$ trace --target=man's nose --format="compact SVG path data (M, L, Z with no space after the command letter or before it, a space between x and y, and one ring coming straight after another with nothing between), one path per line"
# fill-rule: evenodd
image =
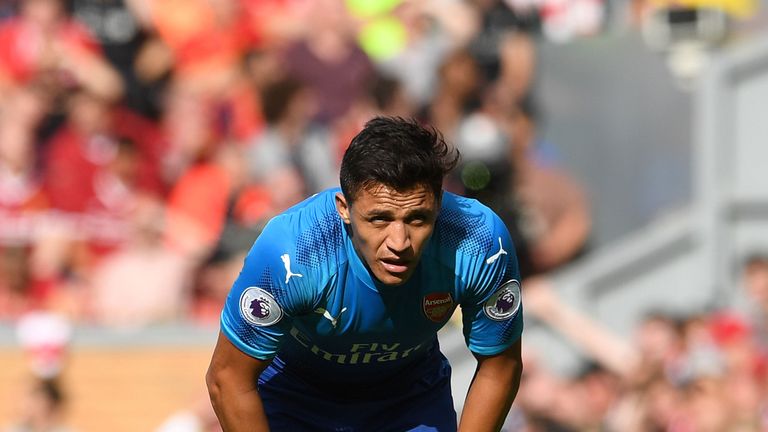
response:
M402 252L411 247L410 235L409 234L408 229L404 223L398 222L390 223L386 244L389 249L395 252Z

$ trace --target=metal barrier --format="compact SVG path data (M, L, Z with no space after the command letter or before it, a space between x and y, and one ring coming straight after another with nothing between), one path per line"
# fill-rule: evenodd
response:
M652 310L687 313L727 308L740 296L737 270L745 257L753 252L768 252L768 35L715 56L699 84L695 98L693 161L693 201L689 208L675 215L657 221L624 239L599 249L573 265L553 275L557 289L566 300L624 336L630 337L632 329L645 314ZM557 354L546 356L552 367L565 373L574 372L581 360L577 351L535 322L528 322L526 340L542 349Z

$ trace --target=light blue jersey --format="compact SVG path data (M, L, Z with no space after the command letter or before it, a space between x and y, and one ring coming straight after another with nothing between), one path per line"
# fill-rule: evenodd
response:
M337 188L313 196L271 220L253 246L229 295L222 314L221 327L228 339L243 352L258 359L274 359L262 378L281 374L289 376L335 395L387 394L389 389L396 392L431 374L440 374L443 358L439 351L436 333L448 320L457 306L461 306L466 344L472 352L481 355L492 355L502 352L520 338L523 326L518 266L507 228L492 211L476 201L445 192L435 229L411 278L401 286L389 287L377 282L355 251L345 225L336 211L334 199Z

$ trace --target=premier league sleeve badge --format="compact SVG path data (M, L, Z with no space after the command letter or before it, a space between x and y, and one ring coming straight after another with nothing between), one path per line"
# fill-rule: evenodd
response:
M261 327L273 325L281 319L283 314L282 310L277 302L270 293L258 287L249 287L241 294L240 301L240 312L242 317L251 324Z
M516 280L512 279L504 283L486 302L483 309L485 314L492 320L501 321L508 319L514 316L519 309L521 302L521 290L520 283Z

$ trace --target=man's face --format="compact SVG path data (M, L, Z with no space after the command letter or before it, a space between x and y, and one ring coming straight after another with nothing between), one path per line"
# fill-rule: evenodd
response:
M361 189L351 203L340 192L336 196L337 209L342 219L351 229L351 239L356 251L376 278L383 284L394 286L399 285L407 281L415 270L427 241L433 232L439 208L439 202L431 189L425 186L418 186L408 191L400 192L384 185L376 185Z

